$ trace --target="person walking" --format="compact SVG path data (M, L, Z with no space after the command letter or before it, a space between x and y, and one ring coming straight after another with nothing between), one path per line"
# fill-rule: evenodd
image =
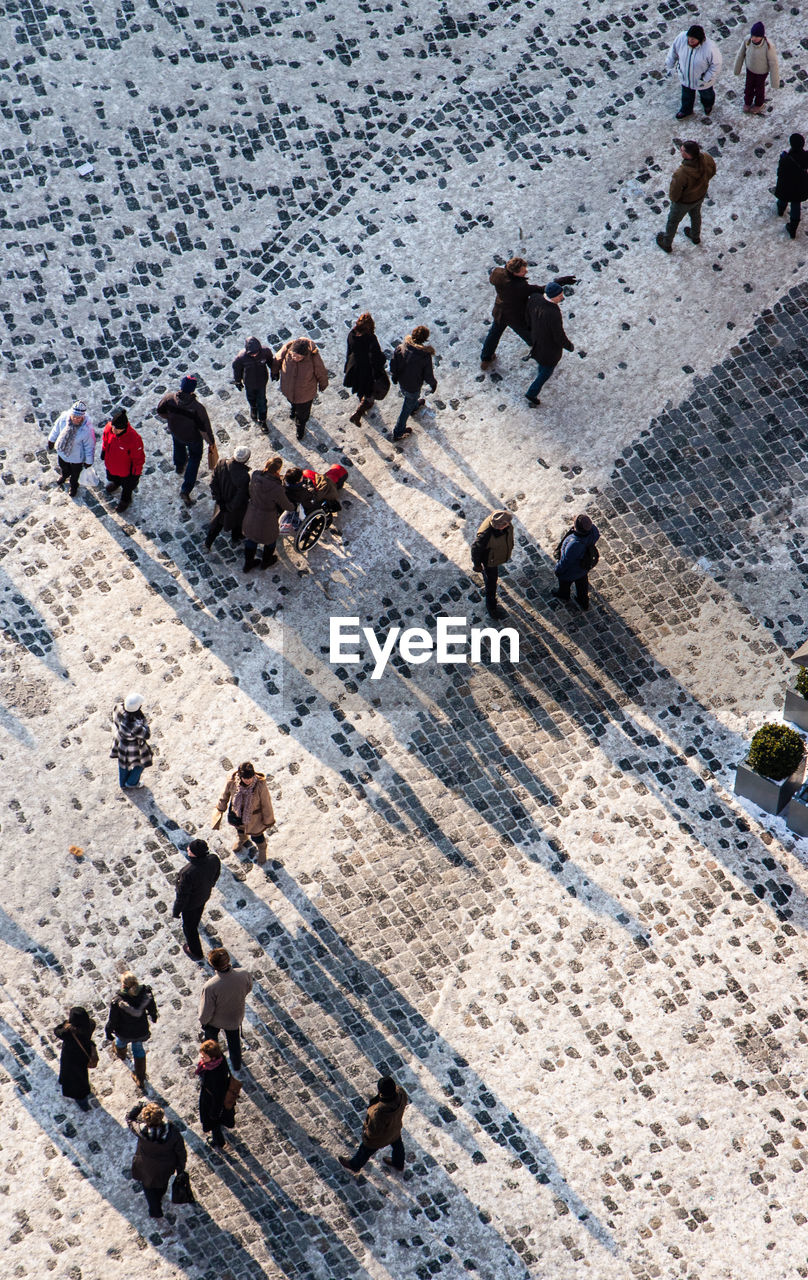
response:
M222 946L209 951L208 960L214 970L214 976L205 983L200 994L199 1017L205 1039L218 1041L219 1032L224 1031L233 1072L238 1073L242 1065L241 1028L245 1017L246 998L252 990L253 980L247 971L241 968L233 969L229 952Z
M264 774L257 773L251 761L245 761L229 778L217 805L218 812L227 814L227 820L237 831L233 852L238 852L250 841L256 846L258 865L266 863L266 839L264 834L275 822L273 806Z
M70 1009L68 1018L54 1028L53 1034L61 1043L59 1081L63 1096L75 1100L81 1110L86 1112L90 1110L89 1098L91 1094L89 1071L97 1066L99 1061L97 1048L93 1039L96 1023L80 1005Z
M586 513L578 514L571 530L564 537L556 550L557 562L555 569L559 584L555 596L562 600L570 600L572 583L575 584L577 602L583 610L589 610L589 587L588 574L597 562L599 557L595 547L600 535L597 527Z
M679 225L686 215L690 217L690 226L684 229L684 233L695 246L701 242L701 208L711 180L716 172L716 162L709 153L702 151L698 143L692 140L681 143L680 150L682 162L673 174L669 189L670 207L665 230L656 234L656 241L659 247L669 254L672 250L672 243Z
M491 617L499 620L507 616L497 603L497 589L499 568L510 560L514 545L513 517L510 511L499 510L491 513L480 525L471 549L473 567L476 572L482 573L485 585L486 610Z
M244 572L249 572L254 568L257 548L260 542L263 546L260 569L268 568L279 562L275 550L279 533L279 521L281 513L293 511L293 506L286 494L281 477L283 459L277 456L266 461L262 470L253 470L249 485L249 501L242 525L245 557L243 567Z
M298 441L303 439L314 399L318 390L324 392L329 383L327 372L318 349L310 339L301 337L287 342L282 346L275 357L272 370L273 379L280 379L280 390L290 404L290 417L296 422L296 434Z
M194 1073L199 1080L200 1087L199 1102L199 1114L201 1126L204 1133L210 1133L209 1145L221 1149L227 1145L222 1130L223 1111L231 1080L230 1072L220 1046L218 1040L212 1038L204 1040L200 1046L200 1054Z
M696 24L675 38L666 60L666 69L669 75L678 72L681 89L681 104L675 119L684 119L693 114L697 91L704 111L704 121L709 122L715 102L715 83L722 67L722 56L716 45L706 36L702 26Z
M162 1203L172 1176L185 1170L187 1162L187 1150L182 1136L174 1125L166 1121L163 1109L157 1103L140 1100L126 1115L127 1126L138 1139L131 1167L131 1177L142 1185L151 1218L163 1218Z
M433 368L434 348L427 344L431 332L426 325L418 325L396 348L390 363L390 377L392 382L400 387L403 398L403 404L392 434L393 441L412 434L412 429L406 425L409 417L425 406L425 400L419 397L423 384L429 385L434 395L437 385Z
M110 756L118 760L119 784L122 790L138 789L142 786L141 779L144 769L151 766L154 754L148 743L150 728L142 708L143 698L141 694L133 692L128 694L123 703L116 706L113 712L114 738Z
M206 841L194 838L187 847L187 864L180 872L176 881L173 919L181 918L185 940L182 951L196 962L203 962L204 956L198 930L204 908L220 875L221 863L218 857L210 853Z
M214 457L211 465L215 466L215 441L207 411L196 395L197 378L193 375L185 375L181 381L179 391L166 393L159 402L156 412L166 423L173 442L173 461L177 475L184 475L179 496L189 508L194 502L191 493L196 483L205 443L209 446L209 457Z
M781 217L789 205L789 220L786 226L789 236L794 240L801 217L801 202L808 199L808 154L805 149L805 139L802 134L794 133L789 137L789 150L781 153L778 165L776 185L774 192L777 203L777 214Z
M370 412L377 398L383 399L389 389L389 381L386 374L386 359L376 336L374 319L368 311L360 315L348 335L343 385L360 397L360 404L349 420L358 427L362 417Z
M487 370L495 362L498 343L508 327L512 329L526 344L530 345L530 334L527 322L526 310L528 298L534 293L543 293L543 286L532 284L527 281L528 265L524 258L517 256L508 260L504 267L494 267L489 276L489 283L494 286L496 293L492 314L493 321L483 345L480 358L482 370Z
M143 1044L150 1038L149 1022L157 1022L158 1014L152 990L149 986L141 984L134 973L128 972L122 975L120 991L112 998L105 1030L105 1040L110 1041L115 1040L114 1052L119 1060L126 1062L129 1045L131 1046L133 1065L132 1075L141 1092L145 1091L146 1069L146 1051Z
M92 466L95 454L96 437L86 404L80 400L73 403L70 409L59 415L49 435L48 451L56 450L57 460L61 474L55 485L60 489L68 480L70 497L77 497L79 478L83 469Z
M385 1164L400 1172L404 1170L406 1153L401 1136L404 1111L409 1101L407 1093L392 1077L386 1076L377 1081L377 1093L370 1099L358 1149L352 1158L340 1156L339 1163L353 1174L358 1174L373 1154L386 1146L391 1146L391 1157L384 1157Z
M564 350L572 352L576 349L565 333L560 307L564 297L563 287L557 281L550 281L541 294L534 294L528 299L527 316L531 340L530 354L537 362L537 375L524 395L531 407L540 406L539 392L550 377L561 359Z
M204 543L206 550L210 550L217 536L223 529L230 532L232 545L236 546L243 538L242 525L249 501L250 472L247 466L252 452L246 445L235 449L232 459L217 461L210 482L210 490L216 504Z
M765 98L766 80L770 77L772 89L779 89L780 83L778 57L774 44L766 37L764 24L758 21L752 26L749 38L745 39L736 58L734 72L737 77L745 69L746 73L743 109L745 113L762 113L765 109Z
M101 458L105 465L107 477L106 492L112 494L120 487L121 495L116 509L120 514L128 508L143 471L145 456L142 438L129 422L127 412L122 408L115 411L103 429Z
M263 346L257 337L251 336L246 339L245 347L239 351L232 364L233 375L235 386L240 390L244 389L250 410L251 420L265 430L267 425L267 408L266 389L273 362L273 353L271 349Z

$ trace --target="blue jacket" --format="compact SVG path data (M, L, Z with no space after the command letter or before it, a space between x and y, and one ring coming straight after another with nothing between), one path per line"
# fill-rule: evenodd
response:
M90 419L87 415L77 429L69 451L65 452L63 446L63 439L69 428L69 411L65 411L57 419L49 436L49 442L56 442L56 448L58 456L68 463L81 463L87 466L93 465L96 439L94 430Z
M593 524L592 528L588 534L584 535L571 531L563 541L561 556L555 568L555 572L561 582L572 582L586 576L586 570L582 568L582 559L585 551L596 543L600 537L598 528Z

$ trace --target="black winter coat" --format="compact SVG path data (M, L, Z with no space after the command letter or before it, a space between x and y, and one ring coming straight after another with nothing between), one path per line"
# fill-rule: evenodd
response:
M808 199L808 151L794 152L790 150L782 153L778 164L777 179L774 193L776 198L783 201L802 201Z
M248 354L246 348L239 351L233 362L232 367L234 381L244 384L245 389L249 391L260 390L266 387L274 356L273 350L262 346L256 354Z
M158 1014L151 987L142 986L137 996L124 992L119 992L111 1002L107 1023L105 1029L105 1039L110 1040L115 1036L128 1042L147 1040L150 1036L149 1020L156 1022Z
M202 438L209 444L215 442L206 409L196 398L195 394L179 392L171 392L163 396L157 407L156 413L166 421L168 430L172 437L180 443L191 444L198 442Z
M405 394L418 395L425 381L434 392L437 386L432 362L434 350L431 346L416 344L409 335L396 349L390 363L390 378L393 383L397 383Z
M210 491L216 503L214 516L221 515L223 528L227 531L240 530L249 499L250 471L246 465L233 459L217 462L210 483Z
M529 297L534 294L544 294L543 286L528 283L525 277L514 276L503 267L497 267L492 270L488 281L496 288L496 298L492 313L494 320L499 323L523 330L527 328L526 308Z
M199 1078L200 1084L199 1107L200 1124L204 1132L208 1132L215 1126L220 1124L224 1101L230 1081L230 1073L226 1061L223 1057L221 1061L214 1069L200 1072Z
M90 1055L95 1047L92 1038L96 1025L90 1018L87 1023L79 1027L73 1027L67 1020L54 1028L54 1034L62 1043L59 1075L58 1079L65 1097L78 1100L85 1098L91 1093L88 1064Z
M356 334L353 329L348 333L343 385L349 388L358 396L369 397L373 396L374 384L386 368L386 360L375 333Z
M184 911L204 906L211 894L214 886L220 875L221 863L217 855L209 854L203 858L191 858L180 872L176 884L176 894L172 917L178 918Z
M559 307L556 303L546 300L543 295L534 295L528 300L527 315L531 339L531 356L540 364L546 366L556 366L561 359L564 350L573 351L574 347L564 331L562 315Z
M174 1125L167 1122L155 1127L148 1127L141 1123L138 1118L144 1104L140 1102L127 1114L127 1124L138 1140L131 1168L131 1176L147 1189L166 1189L172 1175L185 1169L187 1161L187 1152L183 1138Z

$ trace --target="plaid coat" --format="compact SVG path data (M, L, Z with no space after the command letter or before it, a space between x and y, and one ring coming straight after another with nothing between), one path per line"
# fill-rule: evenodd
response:
M129 770L139 767L147 767L152 764L153 754L147 740L150 736L150 730L144 714L140 711L129 713L120 705L115 708L113 715L115 734L110 756L117 759L121 768Z

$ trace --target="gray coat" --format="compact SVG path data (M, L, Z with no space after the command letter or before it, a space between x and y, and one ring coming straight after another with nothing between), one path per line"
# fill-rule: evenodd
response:
M199 1016L200 1023L204 1026L213 1026L220 1030L234 1030L240 1027L244 1018L246 998L253 986L252 977L243 969L231 968L224 972L217 973L204 984L200 997Z

